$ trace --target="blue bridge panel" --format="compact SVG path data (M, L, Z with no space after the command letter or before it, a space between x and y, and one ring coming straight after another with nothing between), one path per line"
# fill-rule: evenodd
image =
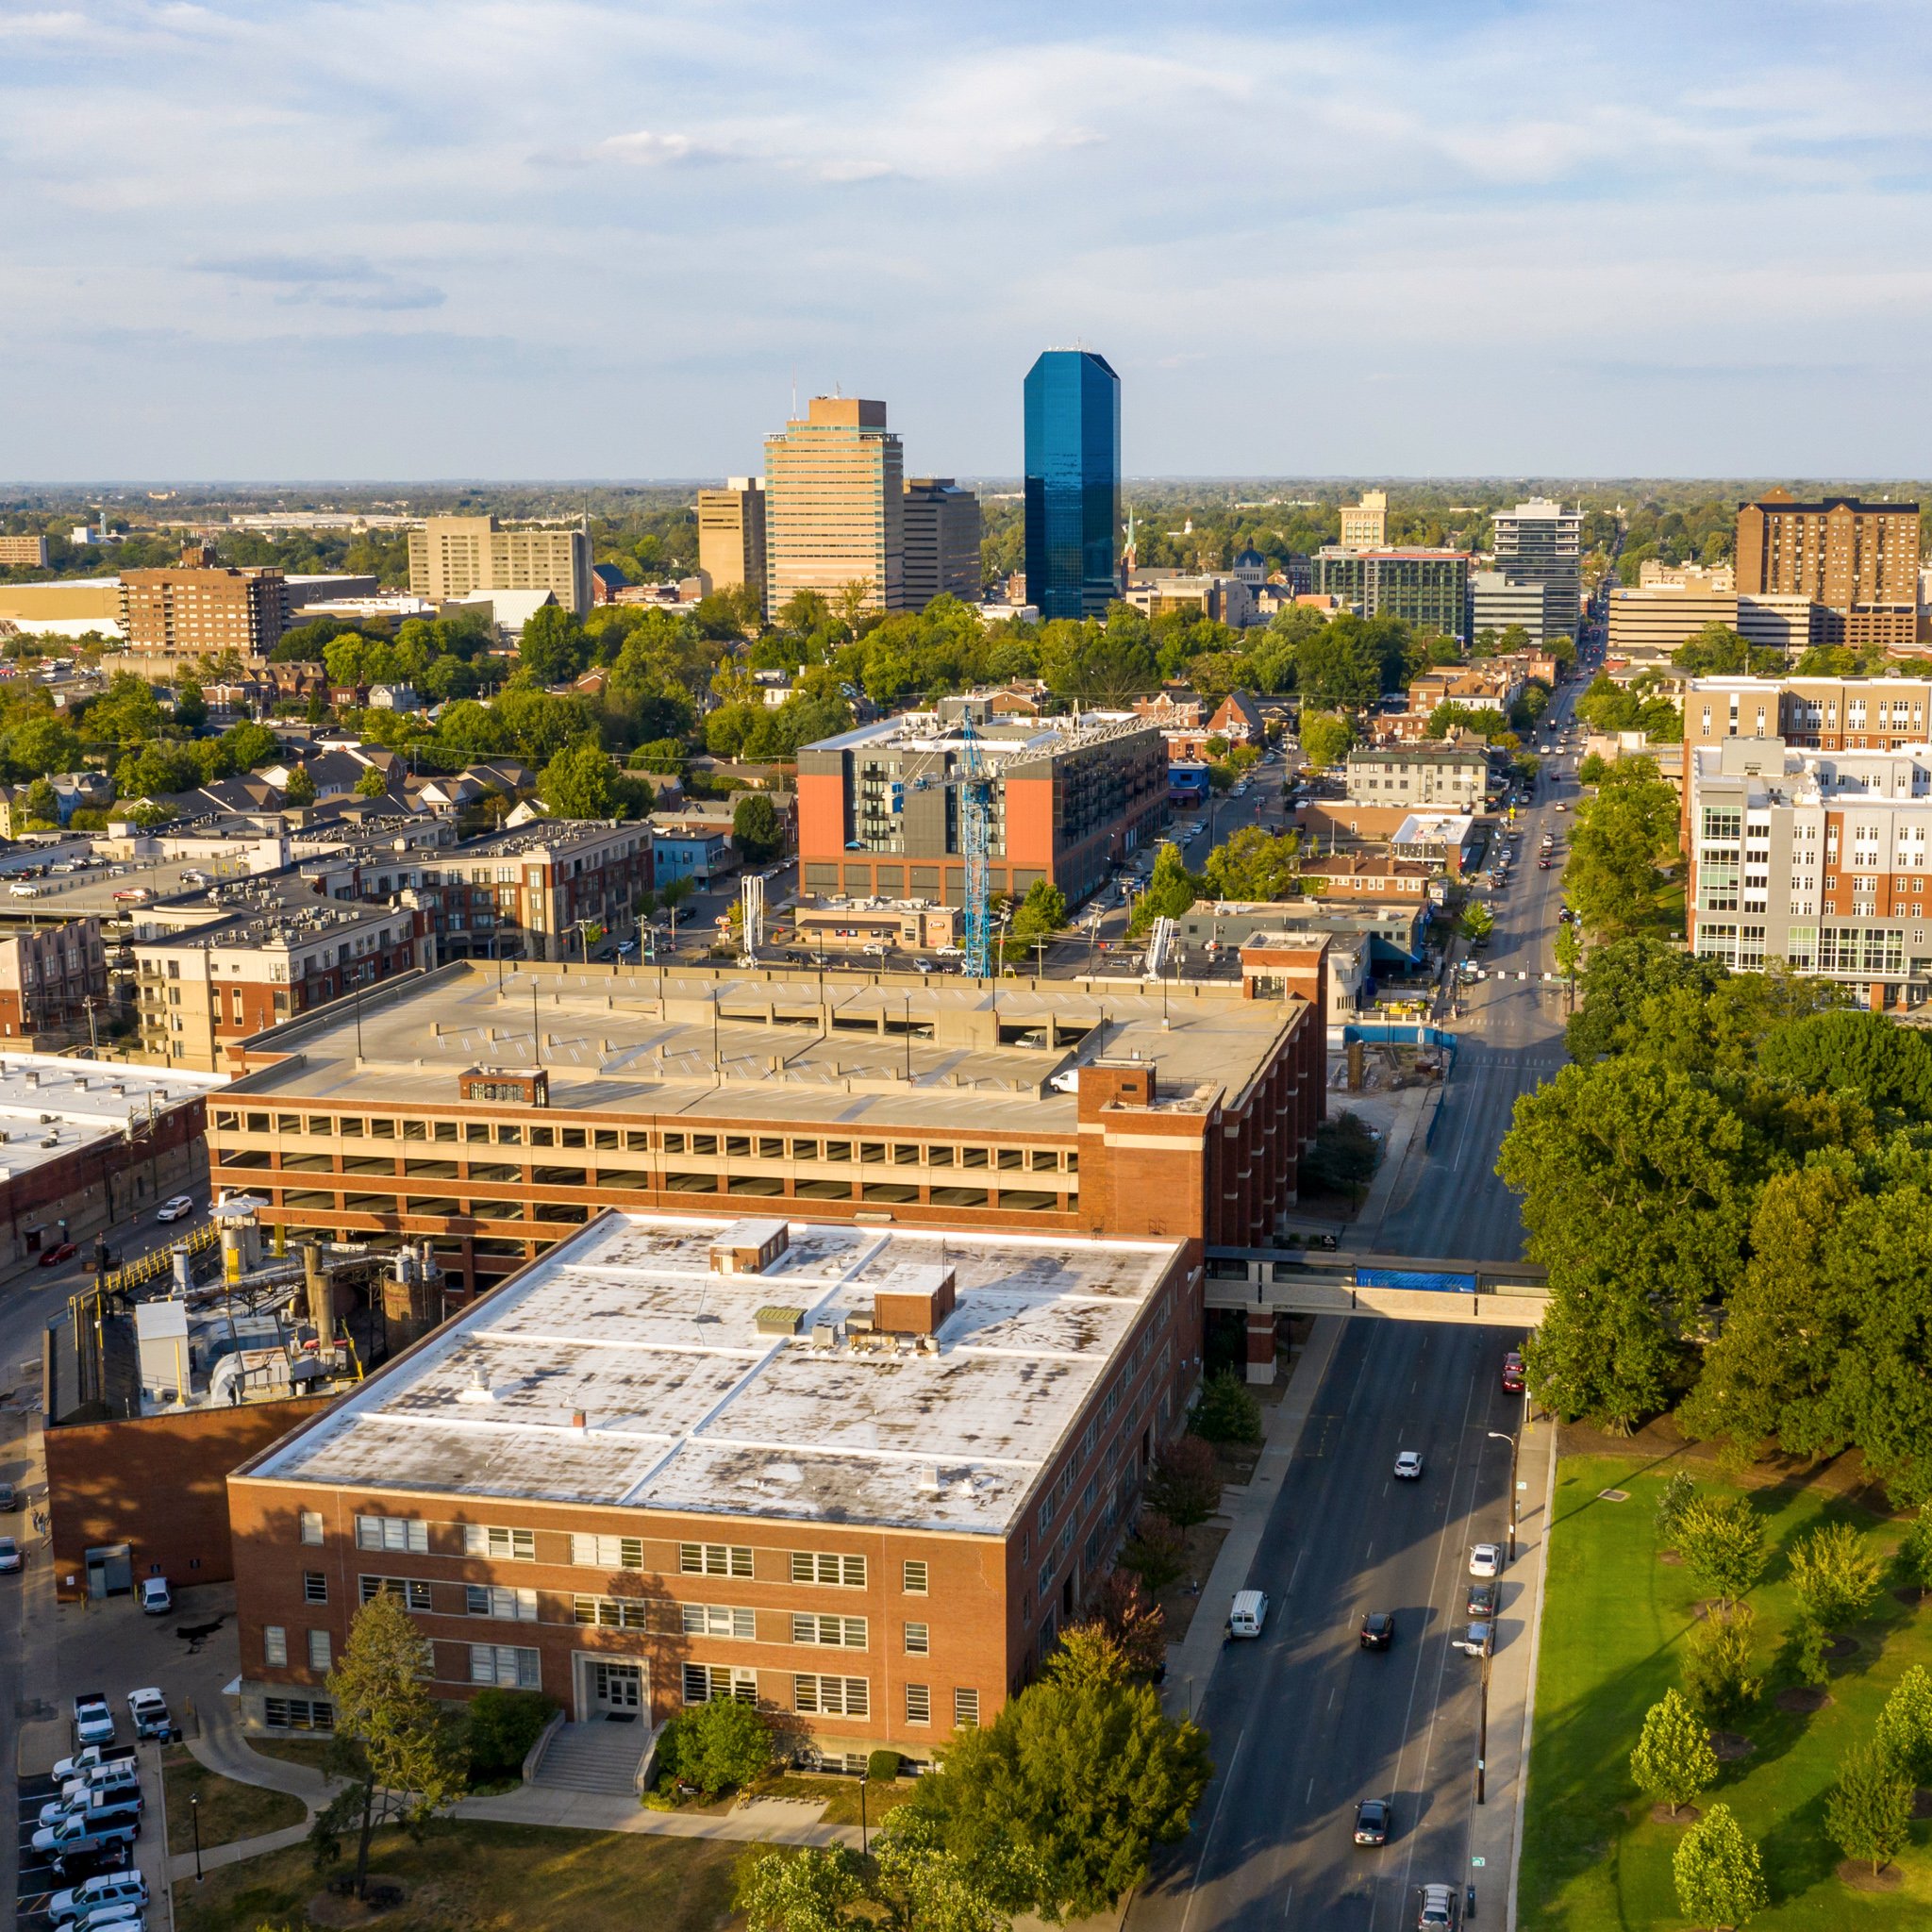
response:
M1358 1266L1354 1272L1357 1288L1382 1288L1413 1291L1474 1293L1479 1290L1476 1274L1432 1271L1416 1271Z

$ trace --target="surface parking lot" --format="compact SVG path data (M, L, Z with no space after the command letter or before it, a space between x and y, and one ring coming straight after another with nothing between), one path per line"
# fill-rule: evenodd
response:
M116 1747L120 1756L140 1757L141 1785L144 1806L134 1847L119 1847L98 1856L72 1860L66 1872L58 1872L46 1855L31 1849L42 1807L59 1792L56 1780L46 1774L20 1777L17 1811L17 1925L20 1932L46 1932L52 1924L46 1908L52 1895L103 1871L125 1869L131 1863L145 1872L149 1886L148 1922L158 1925L166 1924L166 1904L158 1905L165 1881L158 1761L124 1743Z

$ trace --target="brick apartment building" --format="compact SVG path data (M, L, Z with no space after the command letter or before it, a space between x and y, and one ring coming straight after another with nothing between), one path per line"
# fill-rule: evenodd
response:
M653 882L651 828L647 824L595 821L544 820L455 846L423 867L397 867L396 889L421 893L441 959L474 958L561 960L585 950L585 925L593 924L618 936L634 929L636 900Z
M89 999L104 1007L108 991L108 971L98 918L85 917L0 936L0 1037L18 1043L33 1038L86 1035Z
M801 886L808 894L921 899L958 906L965 899L959 782L966 750L956 721L912 712L866 725L800 750L797 787ZM984 724L977 732L979 757L991 782L991 888L1021 899L1035 881L1046 878L1075 903L1104 884L1110 867L1157 835L1168 808L1167 750L1159 730L1150 720L1113 716Z
M1907 677L1854 678L1791 676L1781 679L1740 676L1697 679L1688 689L1683 704L1686 752L1734 737L1778 738L1797 749L1825 751L1893 750L1932 740L1932 680Z
M275 903L269 908L134 941L142 1052L174 1067L225 1072L226 1047L345 996L433 962L425 916L420 909L311 899L305 903Z
M1300 868L1305 890L1323 897L1348 902L1424 904L1439 868L1420 860L1402 858L1382 853L1339 853L1307 861Z
M1820 608L1820 641L1830 644L1911 646L1918 638L1920 529L1917 503L1866 503L1843 496L1801 503L1780 489L1739 506L1735 551L1736 590L1741 598L1773 595L1806 596Z
M989 1723L1086 1600L1131 1523L1145 1469L1200 1372L1199 1270L1181 1243L607 1214L229 1476L244 1721L273 1730L330 1727L325 1680L360 1603L393 1594L422 1630L438 1695L458 1701L485 1685L544 1690L575 1719L641 1718L639 1734L687 1706L726 1696L770 1707L806 1745L854 1770L877 1747L924 1762L962 1729Z
M1415 744L1386 747L1355 747L1347 755L1345 773L1348 802L1380 808L1426 806L1448 810L1476 812L1484 808L1490 767L1488 748L1478 745Z
M213 565L210 553L192 545L178 567L127 571L120 576L119 621L130 650L188 655L215 654L231 649L247 658L264 658L279 642L289 619L289 586L281 569L271 567L232 568Z
M1149 988L1073 982L929 983L916 976L578 966L503 970L461 962L278 1027L228 1053L238 1079L211 1113L209 1151L216 1182L264 1198L266 1224L434 1240L453 1290L491 1284L566 1237L600 1209L793 1213L924 1227L1155 1238L1245 1247L1266 1240L1295 1197L1298 1160L1324 1112L1324 940L1310 934L1292 997L1260 1006L1224 987Z

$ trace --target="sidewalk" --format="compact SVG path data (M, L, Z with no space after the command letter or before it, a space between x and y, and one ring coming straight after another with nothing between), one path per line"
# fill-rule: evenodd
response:
M1203 1588L1201 1600L1183 1642L1169 1647L1162 1703L1170 1717L1191 1716L1198 1710L1222 1651L1227 1608L1235 1592L1244 1587L1288 1465L1296 1448L1322 1381L1344 1329L1344 1318L1318 1315L1279 1405L1263 1408L1264 1448L1249 1484L1224 1489L1224 1511L1230 1519L1229 1530Z

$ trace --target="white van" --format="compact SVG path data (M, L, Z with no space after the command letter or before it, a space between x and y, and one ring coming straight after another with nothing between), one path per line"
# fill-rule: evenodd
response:
M1262 1633L1270 1605L1268 1596L1260 1591L1245 1590L1235 1593L1228 1621L1228 1635L1235 1639L1258 1638Z

